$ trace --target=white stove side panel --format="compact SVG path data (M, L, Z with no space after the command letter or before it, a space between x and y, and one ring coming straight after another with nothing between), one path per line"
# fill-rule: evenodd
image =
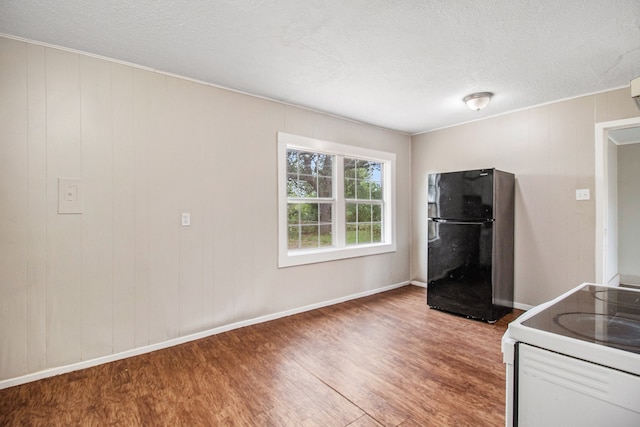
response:
M635 427L640 426L640 377L524 344L520 344L518 358L518 426L561 426L578 425L582 427L611 425Z

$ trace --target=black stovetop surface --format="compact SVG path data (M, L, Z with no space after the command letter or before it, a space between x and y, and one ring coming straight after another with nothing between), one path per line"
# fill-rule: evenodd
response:
M540 330L635 353L640 353L640 291L619 287L615 288L595 285L586 285L528 319L522 322L522 325Z

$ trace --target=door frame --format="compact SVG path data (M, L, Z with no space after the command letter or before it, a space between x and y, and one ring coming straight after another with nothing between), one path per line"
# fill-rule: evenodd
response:
M610 281L611 274L606 271L607 262L611 256L606 245L607 239L607 227L609 215L607 203L609 192L608 159L607 151L608 137L608 131L640 126L640 116L631 118L597 123L595 125L595 206L596 210L595 261L595 283L606 284Z

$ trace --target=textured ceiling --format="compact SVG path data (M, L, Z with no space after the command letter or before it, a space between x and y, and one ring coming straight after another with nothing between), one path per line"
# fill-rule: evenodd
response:
M632 78L640 76L640 0L306 0L125 0L97 1L75 0L0 0L0 33L91 53L149 67L158 70L404 132L418 133L561 99L626 86ZM495 92L493 102L481 112L469 111L461 100L466 94L479 91Z

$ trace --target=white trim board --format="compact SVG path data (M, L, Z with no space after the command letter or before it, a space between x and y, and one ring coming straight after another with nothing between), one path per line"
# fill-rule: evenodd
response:
M416 280L412 280L410 283L410 284L421 287L426 288L427 288L427 283L418 281Z
M533 308L534 306L531 305L514 302L514 308L522 310L527 311Z
M67 365L51 368L17 377L0 381L0 390L59 375L108 363L175 346L232 330L281 318L305 312L380 293L409 285L411 281L405 281L399 283L334 299L297 308L233 323L204 331L172 339L158 343L96 358Z
M607 207L609 181L608 178L608 158L606 149L608 141L608 131L633 127L640 126L640 116L630 118L596 123L594 139L595 143L595 214L596 218L595 235L595 283L602 284L607 284L612 280L617 272L607 271L607 266L610 261L607 245L607 226L609 213Z

